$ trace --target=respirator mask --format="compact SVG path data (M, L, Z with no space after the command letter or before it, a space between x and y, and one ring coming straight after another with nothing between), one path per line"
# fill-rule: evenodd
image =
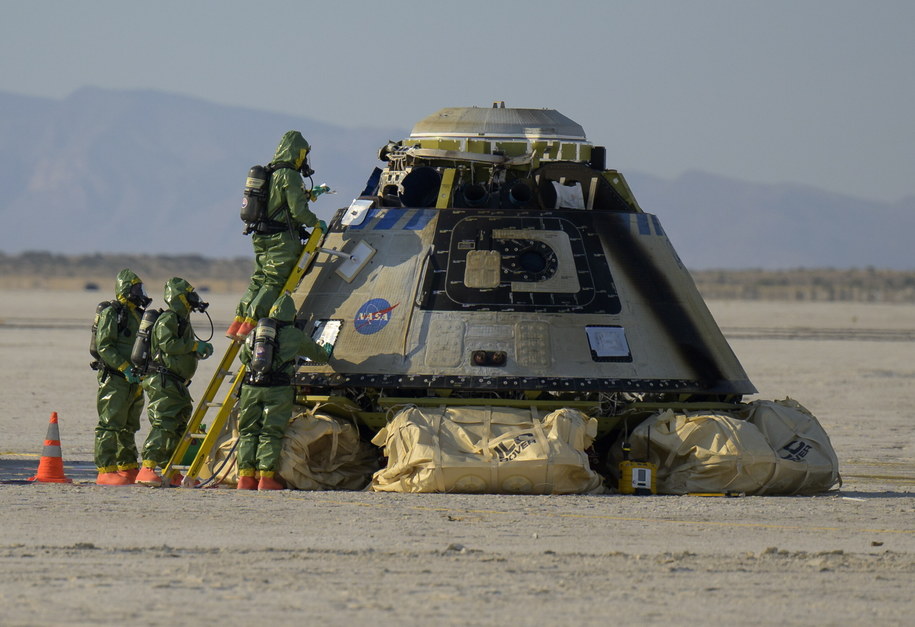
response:
M148 297L143 283L135 283L130 286L130 290L126 296L126 300L134 304L140 308L146 308L152 301L152 299Z
M299 171L303 177L308 178L312 177L315 172L310 166L309 161L309 156L307 153L299 169Z
M208 307L209 303L202 301L197 293L195 291L187 294L186 298L191 311L198 311L204 313Z

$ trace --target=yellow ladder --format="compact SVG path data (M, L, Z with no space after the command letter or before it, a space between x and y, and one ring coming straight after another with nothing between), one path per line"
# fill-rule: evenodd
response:
M194 487L203 465L222 433L237 401L237 392L245 376L246 366L239 363L234 373L231 369L241 347L241 341L235 340L230 344L192 415L185 431L163 472L164 484L168 484L175 473L180 471L184 474L183 487ZM283 291L291 294L314 261L324 236L320 228L315 225L295 266L284 284ZM205 433L201 426L209 407L218 407L217 414ZM202 441L190 465L185 465L181 463L194 441ZM222 402L214 400L224 380L232 376L230 387Z

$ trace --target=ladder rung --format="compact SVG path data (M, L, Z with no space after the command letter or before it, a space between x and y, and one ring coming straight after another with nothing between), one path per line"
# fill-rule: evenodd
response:
M192 439L203 439L205 438L207 434L202 432L199 432L195 433L191 433L189 437Z
M210 401L206 403L207 408L208 407L220 407L224 404L222 402L214 401Z
M173 465L172 464L171 469L175 470L184 471L188 470L191 467L188 465Z

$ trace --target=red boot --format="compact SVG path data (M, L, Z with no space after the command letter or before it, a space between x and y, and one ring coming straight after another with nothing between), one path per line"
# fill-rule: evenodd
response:
M97 485L112 486L117 486L132 485L133 481L117 472L107 472L101 473L100 471L96 480Z
M241 324L237 330L235 338L239 340L244 338L254 329L257 322L247 317Z
M162 477L156 472L154 468L144 466L139 471L136 478L136 483L150 487L162 487Z
M122 470L118 470L118 474L124 477L128 480L130 484L134 484L136 482L136 478L139 472L139 468L131 468Z
M228 329L225 336L233 340L238 339L238 331L244 320L242 317L236 317Z
M271 490L282 490L286 487L282 480L277 477L273 476L273 473L268 473L272 476L265 476L265 472L261 474L257 489L260 491Z
M253 476L239 476L237 486L237 490L258 490L258 480Z

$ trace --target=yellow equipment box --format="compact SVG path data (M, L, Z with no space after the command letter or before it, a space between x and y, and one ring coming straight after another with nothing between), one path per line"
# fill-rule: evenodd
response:
M619 466L620 470L619 493L623 494L646 495L652 495L656 494L656 476L657 468L654 464L647 462L625 460L621 462Z

